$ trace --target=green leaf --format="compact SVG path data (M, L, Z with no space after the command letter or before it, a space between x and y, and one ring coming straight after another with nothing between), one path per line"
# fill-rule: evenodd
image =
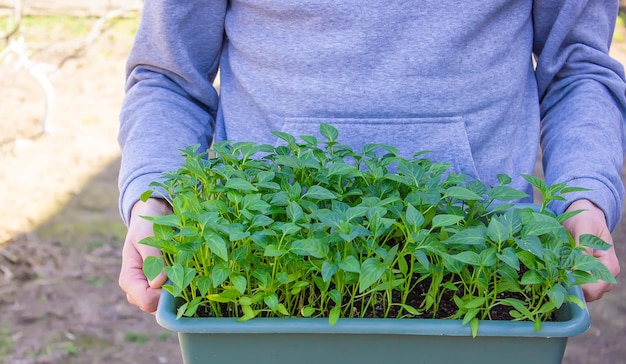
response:
M335 199L336 197L334 193L325 188L320 186L314 185L309 188L303 196L309 198L317 200L326 200Z
M560 223L562 223L570 218L579 214L585 210L576 210L574 211L565 212L557 216L557 221Z
M183 317L187 309L187 307L189 304L189 302L185 302L185 303L178 307L177 312L176 318L177 320Z
M140 195L140 200L143 202L145 202L154 195L155 191L153 190L148 190L144 192Z
M289 144L291 145L295 145L296 143L296 139L291 134L283 132L277 131L271 131L272 134L285 141Z
M576 295L569 295L568 299L570 300L568 301L576 305L583 310L586 310L587 308L585 302L582 300Z
M226 188L238 191L247 192L253 192L257 191L257 188L252 185L252 183L241 178L232 178L227 181L225 185Z
M243 240L249 237L250 236L250 232L246 231L244 231L240 228L236 227L232 227L229 231L229 241L233 242Z
M280 185L277 183L269 181L262 181L264 182L260 182L256 183L256 187L259 188L263 189L276 190L280 190Z
M341 313L341 308L340 306L336 306L330 311L329 316L329 324L330 326L334 326L337 322L340 317Z
M600 238L594 235L590 234L582 234L579 239L579 245L590 248L596 250L607 250L613 246Z
M274 221L273 219L267 216L263 215L255 215L252 220L251 226L252 228L257 227L265 227L271 225Z
M432 228L444 227L454 225L461 221L464 217L462 216L447 214L436 215L432 220Z
M182 290L186 289L193 280L196 275L196 270L192 268L186 267L177 264L172 266L168 266L164 268L167 276L173 284L175 288Z
M450 257L456 260L465 264L473 265L474 266L481 266L481 260L480 255L472 251L465 251L454 255L450 255Z
M575 260L574 258L573 266L578 270L588 271L594 268L599 264L601 264L597 258L582 252L576 250Z
M534 236L527 236L521 239L516 238L515 241L518 246L522 249L531 253L536 257L543 258L544 253L544 249L542 244L538 237Z
M283 155L276 158L276 162L279 166L283 167L287 167L291 168L295 170L303 169L304 167L301 160L295 156L289 155Z
M163 258L154 256L147 256L143 263L143 271L145 275L148 279L150 281L154 280L163 270L164 266Z
M358 170L353 166L343 162L333 162L328 169L327 175L329 176L329 177L334 175L343 176L349 175Z
M483 267L492 267L496 265L497 261L497 256L496 258L497 251L496 247L489 247L489 248L482 250L479 255L481 261L480 265Z
M470 201L477 201L482 199L482 197L469 189L464 187L456 186L448 188L445 192L444 197L449 198L454 198L459 200Z
M322 265L322 277L325 282L326 282L330 281L333 276L338 270L339 268L337 264L334 264L327 261L324 261Z
M301 311L301 315L304 317L310 317L314 315L317 310L316 308L308 306L304 306L306 307L302 307Z
M294 254L306 256L308 255L312 256L316 258L324 258L328 252L328 246L323 244L321 240L317 239L300 239L302 240L297 240L292 243L291 250Z
M501 223L498 218L494 217L490 222L487 229L487 234L492 241L498 243L504 242L504 241L508 240L512 233L510 229L505 224Z
M471 332L472 332L472 336L474 339L477 335L478 334L479 322L478 318L473 318L470 322Z
M270 244L265 247L263 256L268 257L279 257L285 254L286 253L284 250L280 249L275 245L274 244Z
M486 241L487 233L487 228L483 226L476 226L474 227L469 227L465 230L461 230L457 233L448 238L445 242L446 244L469 245L471 246L484 245Z
M553 217L535 212L530 213L532 217L532 221L528 221L525 225L522 230L522 234L525 236L531 235L532 236L539 236L544 234L548 234L557 232L562 229L562 225Z
M381 262L373 258L369 258L363 262L361 268L359 284L359 292L362 293L369 288L380 279L383 275L386 269L385 265Z
M421 314L417 309L409 305L405 304L400 304L401 308L406 311L411 315L414 316L420 316Z
M521 199L528 197L528 194L509 186L503 186L497 186L492 188L489 192L489 197L495 200L504 201L511 201Z
M256 315L261 311L257 310L253 310L250 306L242 305L242 311L244 315L237 319L238 322L244 322L252 319L256 317Z
M590 270L591 274L598 279L606 282L612 284L616 284L617 282L615 278L609 270L604 264L600 263L598 265Z
M397 261L398 270L399 270L402 275L406 275L408 272L409 266L408 268L407 258L409 255L410 254L406 254L404 255L399 257L399 258Z
M223 263L219 263L215 265L214 265L212 269L212 279L213 287L216 288L219 286L228 279L230 272L229 267L227 266Z
M384 257L384 264L389 265L391 265L395 259L400 246L398 245L394 245L394 246L390 248L387 252Z
M525 302L521 300L512 298L508 298L504 299L501 299L500 302L502 304L513 307L520 314L528 320L532 320L533 316L533 315L526 306ZM514 315L511 311L511 315L513 316Z
M246 290L247 285L247 281L245 277L241 275L233 275L229 278L232 284L239 293L244 294Z
M225 240L218 234L212 231L208 230L204 233L204 238L208 246L212 253L216 255L224 261L228 261L228 253Z
M412 178L411 184L414 184L422 179L425 173L423 168L419 165L415 163L409 162L411 161L401 160L398 167L398 174L406 176Z
M277 312L278 308L279 302L277 294L272 292L265 295L263 300L264 300L265 305L273 311L271 312Z
M276 222L273 226L275 229L280 231L285 236L294 234L303 229L302 228L302 227L298 225L289 222L285 223Z
M531 253L527 251L523 250L522 251L518 251L516 254L523 265L530 269L534 269L537 265L537 258Z
M579 192L590 191L590 189L582 187L578 187L573 186L569 187L565 187L560 189L560 193L563 194L565 194L575 192Z
M184 311L184 316L189 317L190 317L194 316L203 298L201 297L196 297L190 302L186 303L186 308Z
M369 207L363 206L354 206L356 207L351 207L346 210L344 214L344 220L349 222L357 218L359 218L365 216L370 209Z
M208 292L212 285L212 281L211 277L207 276L199 275L195 277L195 283L198 290L200 294L198 295L202 296L206 296Z
M465 303L463 308L468 309L472 309L477 308L483 306L486 300L486 298L484 297L476 297L472 299L469 302Z
M171 241L175 233L175 231L172 227L168 226L159 225L155 224L153 227L154 237L164 240Z
M544 282L544 278L538 273L535 271L532 270L525 272L520 281L521 285L527 285L540 284Z
M279 302L278 308L278 312L284 316L291 316L288 310L287 309L284 304L280 303Z
M331 125L326 123L320 123L320 134L330 142L333 142L337 140L339 134L337 129Z
M276 281L282 284L288 284L291 280L289 273L282 271L284 272L278 272L276 275Z
M245 209L251 211L264 212L268 210L271 206L266 202L260 199L262 195L258 194L253 194L244 196L243 204Z
M407 205L406 214L406 222L407 224L415 229L420 229L425 221L424 217L413 205L409 204Z
M314 147L318 145L318 141L316 137L309 135L301 135L300 138L308 144Z
M235 301L233 298L223 294L208 294L206 298L210 301L214 302L223 303L230 303Z
M582 270L576 270L572 272L571 271L571 275L574 279L573 285L580 285L592 283L597 283L598 281L599 280L590 273Z
M353 256L347 256L342 262L338 263L339 268L347 272L356 273L360 273L361 270L360 267L359 261Z
M295 223L299 221L303 216L304 212L302 208L299 204L294 201L291 201L288 206L286 210L287 214L287 216L291 222Z
M547 294L550 299L550 303L551 301L557 309L561 307L565 300L565 299L568 295L567 291L562 285L558 284L556 284L553 288L547 291Z
M375 292L382 291L395 290L397 291L401 289L406 282L405 279L401 278L399 279L395 279L391 281L384 281L380 284L371 289L371 291Z
M296 295L300 293L302 289L303 288L308 286L309 284L309 282L303 281L299 281L292 283L291 286L292 287L290 292L292 295Z
M535 187L543 194L548 191L547 190L547 186L545 182L541 179L535 176L530 175L522 174L522 177L529 183L533 186Z
M172 214L169 214L169 215L149 217L150 216L141 216L151 221L153 224L165 226L181 228L182 226L182 222L180 216Z
M415 249L417 250L413 251L413 255L422 266L424 266L424 269L429 270L430 268L430 260L429 262L428 257L426 254L423 249Z
M503 262L509 266L517 271L521 270L520 269L520 263L515 251L516 250L510 247L504 248L501 254L497 254L497 257Z

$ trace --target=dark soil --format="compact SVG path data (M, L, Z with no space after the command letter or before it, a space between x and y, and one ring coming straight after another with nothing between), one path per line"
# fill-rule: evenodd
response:
M370 295L356 299L354 303L351 317L370 318L382 318L386 317L393 318L420 319L424 318L441 319L457 319L458 309L453 297L455 292L447 290L441 297L438 307L424 310L425 298L432 284L430 278L420 280L420 276L413 276L411 287L416 287L408 294L405 304L414 308L421 314L412 315L398 305L403 299L402 291L394 290L392 294L392 302L396 303L387 312L382 304L369 305ZM488 315L488 320L514 320L510 313L512 307L499 305L492 308ZM235 314L231 305L220 304L220 317L241 317L245 314L239 309ZM215 317L214 313L209 306L201 305L196 312L199 317ZM510 292L502 292L498 298L513 298L524 300L522 294ZM330 310L335 306L331 303L325 312L315 317L329 317ZM261 312L258 317L273 317L272 312ZM379 294L375 297L378 302L386 299L385 294ZM344 308L350 304L348 299L344 297ZM545 321L555 321L555 316L553 315ZM316 287L315 297L319 297L319 291ZM358 308L366 305L364 312Z

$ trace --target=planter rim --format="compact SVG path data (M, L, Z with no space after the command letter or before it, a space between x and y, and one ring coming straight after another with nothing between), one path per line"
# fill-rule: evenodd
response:
M157 322L163 327L172 331L185 333L224 334L278 334L282 333L303 334L361 334L406 335L465 336L471 336L471 329L469 325L462 325L462 320L408 318L404 319L384 318L340 318L334 326L330 326L327 318L256 318L243 322L238 322L236 318L194 318L184 317L176 319L176 301L167 291L162 290L156 316ZM565 321L544 322L540 331L534 331L534 322L481 320L478 327L478 336L539 337L543 338L558 337L571 337L584 333L590 326L591 321L586 305L584 310L573 304L566 304L561 309ZM584 302L582 289L578 286L570 289L569 293L577 296Z

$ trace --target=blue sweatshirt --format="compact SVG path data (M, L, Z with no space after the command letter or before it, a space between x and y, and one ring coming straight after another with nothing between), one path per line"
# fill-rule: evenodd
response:
M128 224L130 209L151 181L159 179L163 171L176 170L182 162L179 150L195 143L207 148L213 140L252 141L277 144L273 129L297 135L316 135L321 121L338 127L341 141L357 149L368 142L395 145L406 158L421 150L432 150L428 158L452 163L452 170L494 185L500 172L513 177L513 186L530 193L532 189L519 175L532 174L540 147L547 184L565 182L592 190L566 195L567 200L550 206L559 214L575 199L588 198L604 210L611 230L619 221L624 190L620 177L623 160L623 126L626 107L624 73L621 64L608 56L619 1L565 0L496 0L474 1L442 0L403 1L375 0L234 0L146 1L140 26L127 64L127 93L121 114L119 140L122 150L120 207L123 218ZM221 86L219 94L212 85L219 67Z

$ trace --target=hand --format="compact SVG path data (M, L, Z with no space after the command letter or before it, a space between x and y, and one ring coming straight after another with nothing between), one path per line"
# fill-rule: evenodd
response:
M145 202L139 201L132 208L129 226L122 252L122 261L119 279L119 285L126 294L129 303L138 307L143 311L155 314L160 294L160 287L166 282L166 277L163 272L150 283L143 272L143 261L149 256L162 256L161 252L156 248L138 243L144 238L153 235L152 223L140 216L153 216L171 213L169 206L164 200L151 198Z
M602 210L588 200L577 200L571 204L567 211L586 210L567 220L562 224L572 235L577 242L582 234L592 234L613 245L613 240L606 222L605 216ZM598 250L589 250L589 254L597 258L607 267L614 277L617 277L620 271L620 265L614 248L613 246L608 250L604 251ZM596 283L583 285L583 290L586 300L589 302L599 299L607 292L613 289L613 284L602 281Z

